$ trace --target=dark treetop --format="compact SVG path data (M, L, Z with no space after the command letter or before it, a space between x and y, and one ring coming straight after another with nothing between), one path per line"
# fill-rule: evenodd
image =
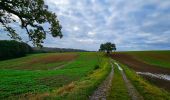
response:
M115 52L116 48L116 45L114 43L108 42L107 43L101 44L100 47L99 51L107 51L105 52L110 53L113 49Z

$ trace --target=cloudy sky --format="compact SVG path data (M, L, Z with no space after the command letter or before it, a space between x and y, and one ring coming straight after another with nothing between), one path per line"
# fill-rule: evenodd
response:
M166 49L170 49L170 0L45 0L45 3L49 6L49 10L50 10L56 13L60 22L62 26L62 30L64 37L61 39L57 38L53 38L49 35L45 41L44 46L52 47L71 48L76 48L88 50L98 50L101 43L107 42L108 41L112 42L116 44L118 50L149 50ZM0 35L0 39L4 39L8 38L4 35ZM25 38L28 36L22 34Z

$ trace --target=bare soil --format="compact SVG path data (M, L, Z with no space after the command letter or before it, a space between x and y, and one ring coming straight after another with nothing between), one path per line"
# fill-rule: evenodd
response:
M170 69L165 68L161 68L160 66L151 65L143 62L139 60L133 56L127 54L121 53L117 54L112 54L111 57L116 60L130 67L136 71L145 72L159 73L162 74L170 74Z
M60 55L56 54L57 55L51 55L44 57L36 59L33 59L29 62L27 63L31 64L42 63L46 64L49 63L58 62L65 61L69 61L73 60L78 56L75 54L64 54Z
M113 54L111 57L116 60L124 64L138 72L148 72L162 74L166 74L170 75L170 69L162 68L159 67L161 66L150 65L143 62L132 56L127 54L120 53L118 54ZM165 80L152 77L146 76L147 75L142 75L143 79L144 78L153 84L158 86L159 87L164 89L168 91L170 91L170 81Z
M159 86L159 87L164 89L170 92L170 81L156 78L144 75L141 75L141 76L153 84Z

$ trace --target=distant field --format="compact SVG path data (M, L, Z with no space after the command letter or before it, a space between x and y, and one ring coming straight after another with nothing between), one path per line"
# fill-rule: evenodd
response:
M163 74L170 74L170 69L169 71L170 65L170 51L132 51L130 52L117 52L114 54L112 54L112 58L121 62L122 63L127 65L137 71L148 72L158 73Z
M48 70L56 68L56 67L67 63L74 60L78 57L78 54L72 53L48 53L44 54L33 54L26 57L23 57L15 59L10 60L0 61L0 69L13 69L30 70Z
M132 52L125 52L125 53L133 56L140 60L145 62L146 63L153 65L154 65L165 68L170 68L170 51L136 51Z
M11 98L18 97L22 94L30 94L47 92L58 88L77 80L78 80L84 77L94 70L96 65L100 65L101 60L103 56L99 56L95 53L66 53L62 54L58 53L51 53L47 54L36 54L25 57L9 60L4 61L0 61L0 98L5 98L9 97ZM55 70L52 68L65 64L63 68Z

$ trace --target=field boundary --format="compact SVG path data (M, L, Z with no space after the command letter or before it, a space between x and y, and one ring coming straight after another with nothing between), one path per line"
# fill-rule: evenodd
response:
M106 100L109 90L112 84L112 81L114 73L114 68L112 63L110 60L111 66L112 67L110 73L106 78L99 86L94 92L92 95L91 97L90 95L90 100Z
M120 71L126 86L129 94L132 100L145 100L143 98L132 84L127 78L126 75L120 65L116 62L114 62L117 66L119 70Z

